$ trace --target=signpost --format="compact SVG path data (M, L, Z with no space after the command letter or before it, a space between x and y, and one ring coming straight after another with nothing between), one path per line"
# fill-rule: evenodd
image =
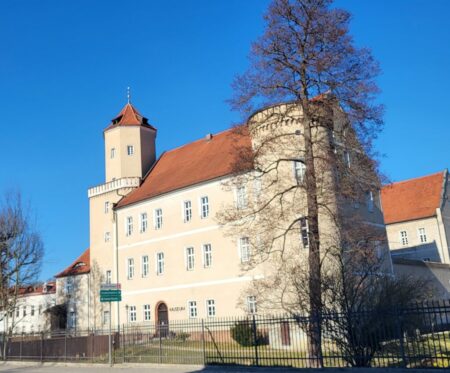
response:
M122 300L121 293L121 283L110 284L112 283L104 283L106 284L101 284L100 289L100 302L109 302L109 362L110 366L112 366L112 353L111 349L112 349L111 337L112 321L111 306L111 302L118 302Z

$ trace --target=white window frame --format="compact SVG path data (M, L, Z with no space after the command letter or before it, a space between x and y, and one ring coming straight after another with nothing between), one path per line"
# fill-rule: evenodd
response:
M190 247L186 247L185 252L185 256L186 270L191 271L193 271L195 267L195 250L193 246L188 246Z
M205 302L206 314L208 318L211 318L216 316L216 307L215 300L213 299L207 299Z
M128 318L129 316L129 322L132 323L137 321L137 310L135 305L129 307L129 313Z
M419 242L422 243L427 243L428 241L426 231L424 227L420 227L422 228L418 228L418 234Z
M308 249L309 247L310 242L309 239L309 226L308 221L306 217L302 217L299 221L300 235L301 242L304 249Z
M345 150L343 155L345 164L349 169L351 166L351 156L349 151Z
M149 273L149 256L147 255L143 255L141 258L141 274L143 278L144 278L148 277Z
M247 195L246 186L240 185L235 188L235 198L236 208L239 209L245 209L247 206Z
M246 302L247 308L247 312L251 314L256 314L257 312L257 303L256 296L252 295L248 296L247 295Z
M188 315L189 319L194 319L198 317L198 314L197 301L193 300L189 300L187 303L188 305L187 310L188 308Z
M143 305L143 320L146 321L150 321L151 319L151 306L150 304L147 304Z
M111 316L109 310L104 310L103 313L102 317L102 321L103 325L108 325L109 323L109 321ZM106 316L107 314L107 318Z
M109 213L110 209L110 203L109 201L105 201L104 206L104 212L105 214Z
M67 323L69 328L75 328L76 326L76 320L77 318L76 311L70 311L68 314Z
M130 156L134 155L134 145L127 145L127 155Z
M144 233L147 231L148 227L148 216L146 212L144 212L140 214L140 233Z
M132 257L128 258L127 259L127 278L128 280L132 280L134 278L135 274L135 267L134 258L130 258Z
M306 171L306 167L305 163L301 160L294 160L293 162L293 166L294 178L297 184L301 184L304 182L305 178Z
M112 282L112 272L111 270L107 270L105 273L105 281L107 284L111 284Z
M202 245L203 259L203 267L206 268L211 268L212 264L212 245L209 243ZM206 249L209 248L208 250Z
M110 149L110 159L114 159L116 155L116 148L114 147Z
M199 204L200 214L201 219L205 219L209 217L210 212L209 197L207 196L201 196L199 200Z
M111 238L111 235L109 231L106 231L104 234L104 242L106 243L110 242Z
M163 213L161 208L156 208L158 209L154 209L154 226L155 230L158 230L162 228L163 222Z
M126 236L131 236L133 232L133 217L131 216L127 216L125 219L125 232Z
M158 275L162 275L164 274L165 266L165 257L164 252L159 252L157 253L156 254L156 274Z
M373 193L372 191L368 191L366 194L366 202L367 208L369 212L373 212L374 210L374 198Z
M238 242L238 246L239 256L242 264L250 261L251 252L250 249L250 241L249 237L239 237ZM244 251L245 248L245 253Z
M400 242L402 246L408 246L409 243L407 231L405 230L401 230L399 234L400 234Z
M192 201L190 200L187 200L183 201L183 219L184 223L186 223L192 221Z

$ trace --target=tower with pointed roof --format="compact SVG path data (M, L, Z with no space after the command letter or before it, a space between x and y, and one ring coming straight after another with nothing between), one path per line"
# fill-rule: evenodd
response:
M156 129L138 111L129 101L120 112L111 122L104 132L105 154L105 168L106 182L128 177L136 177L143 178L155 161L155 147Z

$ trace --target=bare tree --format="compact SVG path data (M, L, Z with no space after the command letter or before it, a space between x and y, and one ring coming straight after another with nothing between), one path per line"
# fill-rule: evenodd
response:
M20 289L35 283L40 271L44 251L42 239L37 231L33 227L28 210L23 207L22 201L20 193L11 193L6 195L4 199L0 204L0 308L2 312L2 317L5 318L11 329L14 328L15 319L14 318L15 310ZM4 343L3 355L6 348L6 337ZM12 315L12 319L8 321L8 315Z
M312 320L308 331L310 356L316 366L322 366L320 314L323 308L322 270L325 254L333 250L340 252L348 238L344 225L352 227L364 220L360 213L354 213L350 207L376 195L380 182L376 163L373 159L372 142L381 127L381 107L373 102L378 90L374 79L380 70L368 50L355 47L348 30L350 17L349 12L331 7L333 0L273 0L265 16L266 27L264 34L252 45L249 70L234 81L235 96L231 101L232 107L246 115L261 107L267 108L252 115L245 125L237 128L236 133L252 138L252 148L241 149L239 160L235 165L236 176L230 184L235 188L244 185L253 190L253 198L237 208L225 210L218 219L253 238L252 249L255 255L245 264L248 270L263 262L278 263L277 273L282 273L285 263L307 262L307 300L302 301ZM289 176L294 162L296 177L295 183ZM373 235L382 240L384 233L375 228ZM300 235L302 240L294 240Z

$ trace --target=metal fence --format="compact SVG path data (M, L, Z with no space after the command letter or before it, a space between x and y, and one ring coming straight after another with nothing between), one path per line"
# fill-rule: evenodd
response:
M246 317L196 319L181 321L171 321L166 325L160 326L153 323L140 324L130 323L113 332L113 363L132 362L190 364L233 364L263 366L315 367L320 364L326 367L370 366L375 367L423 367L450 368L450 301L441 301L392 310L323 314L320 319L322 356L313 356L309 354L307 330L312 320L308 317L293 315L284 316L253 315ZM81 333L34 336L30 335L12 336L7 347L7 358L12 359L56 360L102 362L108 362L108 334L103 331Z

